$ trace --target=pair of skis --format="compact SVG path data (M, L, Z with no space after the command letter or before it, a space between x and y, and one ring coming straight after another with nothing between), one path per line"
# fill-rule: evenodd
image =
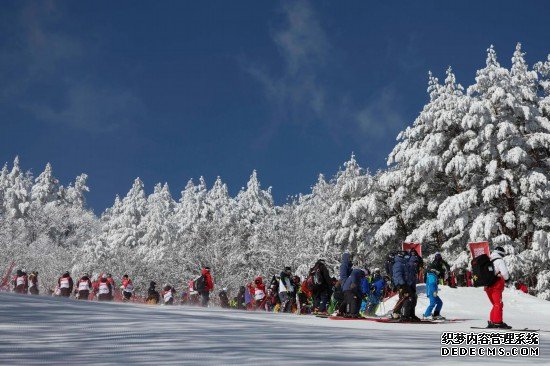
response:
M350 320L367 321L371 321L383 323L390 323L413 324L442 324L463 321L463 319L456 319L434 320L426 320L412 321L408 320L394 319L383 317L371 317L349 318L337 316L322 316L323 318L327 318L331 320Z
M513 328L509 329L497 328L477 327L469 327L472 329L484 330L495 331L501 331L506 332L504 331L524 332L539 332L542 330L538 329L520 328ZM547 331L542 331L545 332Z

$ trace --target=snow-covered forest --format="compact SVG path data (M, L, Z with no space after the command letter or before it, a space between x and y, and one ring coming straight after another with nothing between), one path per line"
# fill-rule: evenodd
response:
M435 75L429 74L427 104L408 128L399 134L397 143L387 160L387 169L374 172L361 168L353 155L332 178L320 177L307 194L298 195L282 206L275 206L270 188L263 188L254 170L245 188L232 198L221 178L209 183L202 178L189 181L180 193L158 183L150 195L146 195L142 181L137 177L125 197L116 197L113 205L98 217L86 206L87 177L84 173L65 187L56 179L49 164L37 178L23 170L18 159L3 168L0 175L0 269L13 260L22 268L39 271L42 288L52 288L56 278L67 269L77 275L85 271L96 273L106 271L119 275L129 273L142 291L149 280L181 286L197 274L201 265L210 265L217 285L234 289L257 275L271 276L287 265L301 275L321 256L336 269L341 250L350 249L360 266L380 266L388 252L399 248L402 241L420 241L427 256L440 250L456 269L468 266L467 242L486 240L505 247L512 254L505 259L515 279L530 280L541 298L550 299L550 59L528 66L518 43L509 68L501 65L492 46L487 53L486 66L477 71L474 84L466 88L459 85L450 67L441 82Z

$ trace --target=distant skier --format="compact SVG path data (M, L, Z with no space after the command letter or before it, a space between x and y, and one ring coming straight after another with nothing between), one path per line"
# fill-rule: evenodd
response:
M494 249L494 250L490 257L494 268L494 273L498 278L496 282L493 285L485 287L487 295L492 304L492 309L490 313L490 319L487 328L492 328L509 329L512 327L503 322L503 309L502 294L504 290L505 284L510 278L508 269L503 259L507 254L503 247L499 246Z
M28 278L28 290L30 294L35 295L39 295L38 280L38 272L36 271L32 271L30 276Z
M237 295L235 298L236 306L236 308L240 310L244 310L246 309L245 298L246 289L245 286L241 286Z
M227 293L227 288L223 288L219 293L220 306L223 308L228 308L230 307L228 294Z
M423 315L423 319L441 320L446 319L440 315L443 303L438 294L438 281L439 273L437 269L429 267L426 277L426 290L427 296L430 302L426 310Z
M24 271L19 269L20 270L17 270L16 274L13 279L13 287L14 285L13 291L16 293L23 294L27 294L28 288L28 280L27 275Z
M99 282L97 295L98 301L111 301L113 298L113 287L111 283L108 279L107 275L103 274L100 279Z
M122 279L122 283L121 288L123 296L123 301L126 302L130 300L134 292L134 286L132 281L127 274L125 274Z
M201 298L201 306L207 307L209 302L210 296L210 292L213 292L214 286L213 279L209 267L204 267L201 271L201 275L195 282L195 290L200 294Z
M174 296L176 291L173 287L167 284L163 287L163 289L161 293L163 300L164 305L173 305L174 303Z
M70 297L71 294L73 289L74 284L69 272L67 271L58 279L59 295L59 296L66 297Z
M266 290L265 285L261 276L255 277L255 279L250 289L251 294L254 299L254 305L255 309L265 310L264 306L267 299L266 296Z
M292 283L292 274L291 267L287 267L280 273L279 283L279 297L281 305L280 308L280 312L291 312L292 302L292 297L294 293L294 287Z
M160 301L160 295L158 291L156 289L156 284L153 280L152 282L151 280L146 301L147 304L152 304L154 305L159 303Z
M78 280L75 292L77 293L77 297L79 300L83 300L85 301L89 299L90 292L92 288L92 283L90 279L88 274L85 274Z

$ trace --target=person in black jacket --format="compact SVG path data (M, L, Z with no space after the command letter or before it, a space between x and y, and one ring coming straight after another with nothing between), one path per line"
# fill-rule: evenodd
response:
M235 299L236 303L236 308L241 310L245 310L246 309L245 298L245 293L246 289L245 286L241 286L239 289L239 291Z
M223 288L222 291L219 292L220 306L223 308L228 308L230 307L229 303L229 299L227 293L227 288Z
M325 314L327 310L328 301L331 295L331 290L332 284L331 278L324 259L319 259L311 270L310 275L313 281L313 303L314 311L321 314Z
M148 295L146 301L147 304L158 304L160 300L160 295L158 291L156 289L156 283L153 281L151 281L150 284L148 291Z

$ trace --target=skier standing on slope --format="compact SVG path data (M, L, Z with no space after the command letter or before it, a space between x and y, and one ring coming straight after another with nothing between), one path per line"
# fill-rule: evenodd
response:
M98 301L111 301L113 297L113 287L111 283L108 279L107 275L103 274L100 279L99 282L97 295Z
M38 272L36 271L32 271L31 274L28 279L29 287L28 291L29 291L30 294L35 295L39 295L38 280Z
M89 299L90 290L92 289L92 283L90 279L88 274L84 274L78 281L76 286L75 293L77 293L77 298L80 300L85 300L85 301Z
M223 308L229 308L230 306L229 300L227 292L227 288L223 288L219 293L220 306Z
M443 280L445 280L449 278L450 270L450 265L443 259L441 254L440 252L436 252L434 258L434 259L430 264L428 268L429 269L435 269L438 273L438 279ZM449 280L449 284L450 286L450 282Z
M123 296L123 301L125 302L129 301L133 294L134 290L134 286L132 281L126 273L123 277L122 282L121 288Z
M197 279L196 283L197 283L196 289L199 293L201 297L201 307L207 307L209 302L210 294L213 291L214 287L213 279L209 267L204 267L201 271L201 276Z
M27 274L23 271L19 269L13 279L13 292L21 294L27 294L28 286L28 281Z
M280 312L291 312L292 302L292 296L294 292L294 288L292 282L292 274L291 267L286 266L280 275L279 282L278 291L280 302Z
M409 293L409 297L404 304L402 313L406 319L417 321L421 321L415 314L415 309L417 304L417 300L416 285L418 281L418 277L420 270L423 266L423 261L415 249L411 249L408 255L406 270L406 281Z
M331 295L331 278L327 267L324 259L319 259L314 266L310 272L310 275L312 279L313 285L312 291L313 295L313 304L314 312L321 314L326 314L329 300Z
M146 301L147 304L158 304L160 300L160 295L158 291L156 289L156 284L153 280L152 282L151 280Z
M58 279L59 295L65 297L70 297L71 294L73 289L74 284L69 272L67 271Z
M379 268L375 268L374 273L371 280L371 285L370 292L368 296L368 304L366 309L366 313L370 316L375 316L378 306L383 299L384 294L384 290L386 286L386 282L382 276Z
M256 309L265 310L264 305L267 299L266 296L266 290L265 285L261 276L255 277L255 279L249 290L254 299L254 308Z
M394 262L392 266L392 270L391 274L392 282L394 287L398 292L399 297L397 302L392 312L392 316L395 320L401 317L401 310L405 301L409 294L408 288L406 282L406 266L407 262L405 258L405 252L401 251L394 256Z
M496 282L493 285L485 287L485 291L492 304L492 308L490 314L490 319L487 328L492 328L509 329L512 327L503 322L503 309L502 294L504 290L505 284L510 278L508 269L503 259L507 254L503 247L497 246L490 257L494 268L494 273L498 278Z
M342 288L344 293L344 301L345 307L341 306L341 310L343 311L345 317L355 318L359 317L359 313L361 305L362 297L363 295L361 291L361 282L366 274L365 270L361 269L353 269L351 273L345 282Z
M439 314L443 305L442 301L438 295L438 281L439 273L437 269L433 268L429 268L427 273L426 280L426 290L427 296L430 302L426 310L423 315L423 319L443 320L446 319Z
M163 289L161 293L162 297L163 297L164 305L173 305L174 303L174 296L176 291L173 287L167 284L166 284Z

